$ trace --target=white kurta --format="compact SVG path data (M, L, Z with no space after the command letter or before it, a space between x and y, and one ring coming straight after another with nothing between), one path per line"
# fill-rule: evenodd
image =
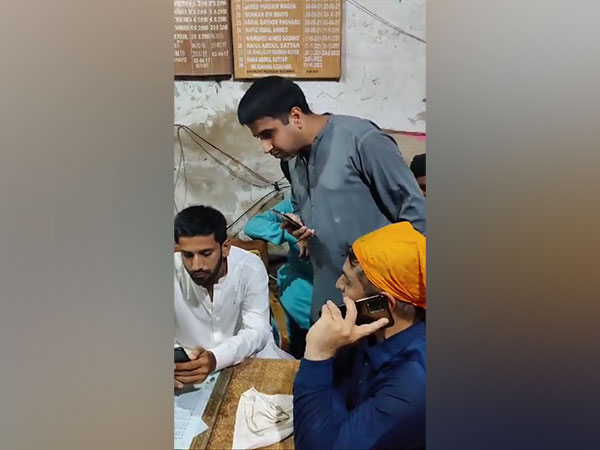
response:
M212 352L215 356L217 370L236 364L248 357L253 356L268 358L289 358L290 356L277 347L274 341L270 324L268 278L263 262L256 255L236 247L232 247L228 259L228 273L214 285L212 302L206 289L193 281L183 265L180 253L175 253L175 284L174 288L175 338L176 343L188 349L200 346Z

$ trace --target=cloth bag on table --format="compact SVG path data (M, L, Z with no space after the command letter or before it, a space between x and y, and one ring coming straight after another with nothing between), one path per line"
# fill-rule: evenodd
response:
M233 450L240 450L253 449L271 445L280 441L291 435L293 431L293 396L281 394L269 395L259 392L253 387L246 391L241 395L237 410L233 441Z

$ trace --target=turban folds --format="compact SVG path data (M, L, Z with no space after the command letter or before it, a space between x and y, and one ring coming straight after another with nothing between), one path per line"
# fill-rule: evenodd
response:
M409 222L399 222L383 227L364 236L355 241L352 247L354 253L366 276L375 287L390 294L399 300L407 302L419 307L426 308L426 238L412 227Z

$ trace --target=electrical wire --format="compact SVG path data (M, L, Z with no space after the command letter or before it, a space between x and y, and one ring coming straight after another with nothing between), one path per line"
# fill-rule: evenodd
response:
M237 178L247 183L259 188L270 187L274 188L254 203L227 227L228 230L234 226L250 212L262 203L267 198L281 192L292 187L289 183L283 184L279 183L285 179L284 175L274 183L254 171L242 163L234 157L210 142L185 125L175 124L177 131L177 139L179 147L180 155L175 182L175 188L176 188L182 175L183 175L184 189L183 199L184 205L187 195L187 178L185 154L184 147L181 138L181 130L185 131L193 142L195 143L216 162L227 170L231 174ZM264 182L264 184L259 184L242 177L204 147L203 141L225 156L239 165ZM175 208L177 213L180 212L175 201ZM197 139L202 141L201 143Z
M383 24L406 36L425 44L426 42L425 40L408 32L407 32L393 24L389 22L383 18L367 8L360 3L355 0L345 0L350 3Z
M206 149L202 142L200 142L186 129L182 127L178 127L178 131L183 129L189 136L192 141L196 144L214 161L218 164L226 169L230 174L239 179L251 185L259 188L273 186L273 183L257 183L246 178L237 173L228 165L219 160L216 156ZM178 140L180 140L180 136L178 136Z
M262 203L267 203L263 201L268 197L270 201L273 194L276 194L282 190L273 189L258 200L254 203L245 211L228 226L227 229L228 230L238 223L238 222L254 209ZM284 188L288 188L291 186L284 186Z
M179 162L176 176L175 180L174 191L176 191L179 180L181 176L180 174L183 173L184 188L183 199L184 204L187 197L187 179L186 166L185 155L183 146L180 135L180 129L177 129L177 135L179 144L180 154ZM175 205L175 209L178 214L179 210L177 206L177 202L174 201Z
M230 174L247 183L256 187L267 187L271 186L277 190L279 187L278 183L286 177L283 177L276 181L269 180L244 164L233 156L218 147L203 137L187 126L179 124L174 124L178 131L183 130L187 133L191 140L195 143L208 155L217 163L225 168ZM243 168L256 178L262 181L262 185L243 177L237 173L228 165L221 161L206 148L204 144L207 144L239 166ZM178 139L181 144L179 132L178 134Z

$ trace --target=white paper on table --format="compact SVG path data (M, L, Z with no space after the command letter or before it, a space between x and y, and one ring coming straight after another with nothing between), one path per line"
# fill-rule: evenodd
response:
M219 375L220 374L216 373L211 375L202 383L175 394L174 399L174 450L188 450L194 438L208 428L202 419L203 414Z

